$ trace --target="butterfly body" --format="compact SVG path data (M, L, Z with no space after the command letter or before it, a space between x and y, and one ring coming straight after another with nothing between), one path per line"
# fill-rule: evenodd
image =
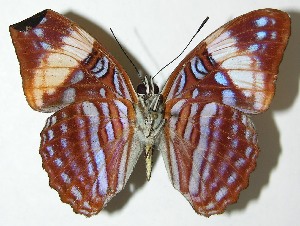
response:
M17 24L10 26L10 31L20 64L24 92L30 106L35 110L43 112L55 112L47 120L41 135L40 155L43 161L43 167L48 173L50 186L58 192L62 201L71 205L75 212L90 216L96 214L109 202L111 198L123 189L141 153L145 151L146 167L146 178L150 180L153 150L159 150L162 154L171 183L190 203L196 212L205 216L222 213L228 205L237 201L240 192L248 186L249 176L254 169L259 151L256 132L249 115L260 113L267 110L274 94L279 65L290 34L290 17L285 13L275 9L260 9L236 18L215 31L190 52L171 74L161 94L150 76L145 76L136 93L126 72L116 60L106 51L104 47L76 24L63 16L51 10L45 10Z
M164 117L164 111L162 99L162 95L157 93L156 88L156 84L154 84L153 80L150 76L146 75L145 80L145 83L141 85L145 88L142 94L138 92L138 103L135 107L135 110L137 121L136 123L139 136L140 138L140 142L144 144L145 155L146 165L146 172L147 180L150 180L152 165L152 160L153 150L159 145L158 138L163 131L163 127L165 122Z

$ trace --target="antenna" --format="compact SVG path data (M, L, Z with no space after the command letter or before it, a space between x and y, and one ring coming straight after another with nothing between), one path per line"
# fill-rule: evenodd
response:
M199 27L195 34L192 37L188 43L179 55L177 56L171 61L159 70L153 77L154 78L164 69L180 57L184 52L190 44L195 37L199 32L203 26L204 26L207 21L208 21L209 17L206 17L206 18Z
M144 80L144 79L141 75L139 71L133 62L129 57L128 55L118 40L115 35L112 29L110 27L110 30L114 37L116 41L127 58L133 66L137 73L139 77L143 82Z

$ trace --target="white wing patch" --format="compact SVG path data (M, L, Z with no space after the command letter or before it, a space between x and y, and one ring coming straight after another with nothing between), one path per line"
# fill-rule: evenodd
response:
M46 55L42 55L39 66L37 68L34 73L34 89L33 93L34 97L37 107L43 107L43 95L46 93L50 95L54 93L57 87L61 86L73 71L75 69L77 69L81 61L88 57L89 53L92 51L94 39L80 29L77 31L71 31L69 36L62 37L62 42L65 43L61 48L55 49L48 45L46 49L50 51ZM75 81L77 82L83 79L82 72L75 77ZM36 29L35 33L39 36L43 35L41 30ZM68 102L73 98L67 98Z
M235 85L239 88L243 90L260 90L264 89L264 81L265 75L261 72L247 71L229 70L228 73L231 79Z
M206 40L208 53L212 55L213 59L217 62L221 62L233 55L239 50L236 46L237 40L233 37L231 37L231 32L229 31L222 33L223 32L222 28L218 33ZM210 41L212 37L215 37L220 34L221 35L211 42Z
M254 59L250 57L245 55L241 55L243 56L238 56L227 59L221 64L222 67L226 69L233 69L250 70L258 70L260 67L260 61L258 60L252 60Z

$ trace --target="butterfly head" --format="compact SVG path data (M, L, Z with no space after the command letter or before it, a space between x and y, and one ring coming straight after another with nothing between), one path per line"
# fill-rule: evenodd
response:
M157 114L162 114L163 110L163 106L162 108L163 102L162 96L163 95L159 94L159 90L158 86L154 82L152 77L148 75L146 75L143 80L143 83L138 85L137 90L138 97L139 101L139 105L142 112L143 112L144 118L149 119L150 125L149 129L152 129L152 125L157 117Z
M139 84L137 87L137 92L139 96L149 97L159 93L159 87L154 82L152 77L148 75L146 75L143 80L143 83Z

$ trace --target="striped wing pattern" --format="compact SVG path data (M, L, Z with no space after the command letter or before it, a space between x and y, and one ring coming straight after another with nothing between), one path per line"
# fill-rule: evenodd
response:
M166 116L168 122L165 127L165 137L162 141L163 145L161 150L172 182L174 187L184 195L198 213L207 216L217 213L222 213L228 204L236 201L240 191L248 186L248 182L249 174L254 170L258 149L255 129L250 119L245 115L239 111L228 106L216 103L199 103L198 101L185 99L177 102L175 104L170 101L171 109L170 114Z
M68 106L49 117L45 127L41 133L41 142L40 151L43 161L43 166L49 175L50 185L58 191L62 201L70 204L73 208L75 212L90 216L99 212L113 196L121 190L125 185L140 153L142 149L137 144L134 134L134 126L135 114L131 103L127 100L98 99L97 101L86 101L73 104Z
M123 97L137 103L137 97L129 79L125 71L111 55L91 36L71 21L59 14L51 10L45 10L9 28L20 64L24 91L28 102L33 109L44 112L51 112L56 111L74 102L100 98L98 97L117 98Z
M209 36L187 55L171 75L162 93L165 101L165 120L164 137L160 140L161 151L164 157L166 167L174 187L182 193L191 204L196 212L206 216L222 213L228 204L236 202L240 191L248 186L249 175L254 170L258 153L258 149L255 130L251 120L243 113L254 114L259 113L267 109L274 94L274 87L279 65L290 34L290 17L282 11L271 9L264 9L251 12L234 19L217 30Z

